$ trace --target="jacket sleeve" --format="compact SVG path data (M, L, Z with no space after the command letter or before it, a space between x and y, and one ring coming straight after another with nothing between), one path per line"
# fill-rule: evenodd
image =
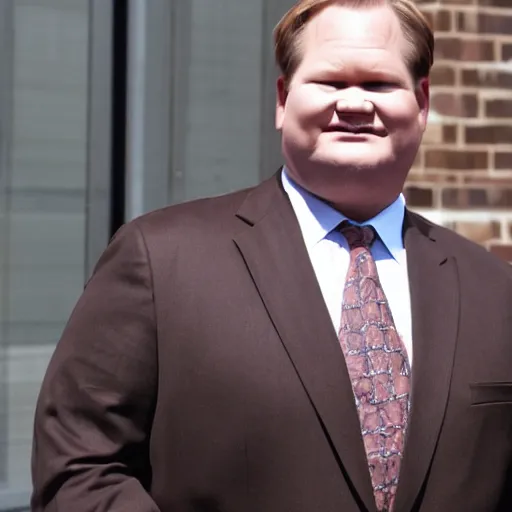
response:
M149 258L143 236L136 223L131 223L120 229L102 256L70 318L47 369L36 408L32 457L32 472L33 482L32 511L122 512L159 512L148 492L151 480L149 457L149 440L157 387L156 325Z

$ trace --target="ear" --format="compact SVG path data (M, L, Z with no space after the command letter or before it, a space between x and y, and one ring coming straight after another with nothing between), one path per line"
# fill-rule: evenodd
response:
M275 125L277 130L281 130L284 122L285 105L288 93L284 77L280 76L277 80L276 87L276 104Z
M429 78L422 78L418 83L416 87L416 96L417 100L420 110L419 115L420 119L420 123L424 131L426 128L430 105L430 83Z

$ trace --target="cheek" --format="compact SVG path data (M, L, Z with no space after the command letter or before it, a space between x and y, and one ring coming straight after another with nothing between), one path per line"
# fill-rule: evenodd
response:
M409 132L412 137L416 132L415 128L421 129L421 122L420 109L414 96L409 94L395 94L383 99L382 101L376 103L377 110L382 121L391 134L395 132L403 130Z
M316 127L320 128L329 123L332 116L333 108L330 104L325 95L317 94L304 90L288 96L285 112L285 123L289 122L300 126L304 128L312 128Z

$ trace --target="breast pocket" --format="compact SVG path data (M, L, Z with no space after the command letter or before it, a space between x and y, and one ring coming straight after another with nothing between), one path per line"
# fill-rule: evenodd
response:
M512 405L512 382L489 382L487 383L474 383L470 384L471 396L471 406L497 405L504 405L508 404Z

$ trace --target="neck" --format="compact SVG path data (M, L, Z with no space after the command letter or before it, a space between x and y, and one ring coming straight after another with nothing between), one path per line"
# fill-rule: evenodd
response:
M393 201L384 203L377 203L367 204L344 202L329 202L330 205L349 219L358 223L362 223L371 219L376 216L391 204L394 202Z

